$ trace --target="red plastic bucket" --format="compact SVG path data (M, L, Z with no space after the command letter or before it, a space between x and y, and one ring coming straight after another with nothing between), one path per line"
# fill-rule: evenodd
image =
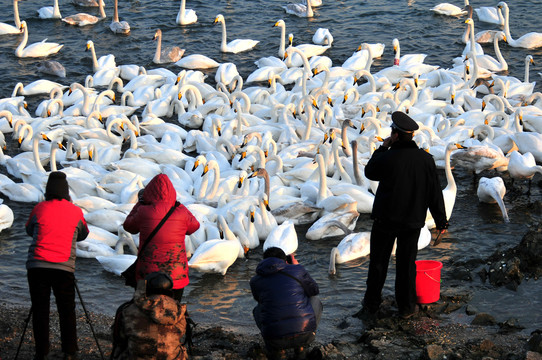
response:
M418 260L416 263L417 274L416 279L416 285L417 303L422 304L426 304L435 302L439 300L440 294L441 270L443 266L442 262L431 260Z

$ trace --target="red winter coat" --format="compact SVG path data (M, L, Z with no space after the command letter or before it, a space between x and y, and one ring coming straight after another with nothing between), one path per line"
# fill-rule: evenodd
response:
M147 274L158 271L168 273L174 281L174 289L182 289L189 283L187 258L185 248L185 234L189 235L199 229L199 223L189 210L181 204L174 211L146 246L143 253L138 254L139 258L136 268L136 280L143 279ZM162 219L175 203L176 199L176 192L169 178L162 173L153 178L145 188L142 201L138 202L127 217L123 225L126 230L133 234L140 233L140 248L145 243L147 238Z

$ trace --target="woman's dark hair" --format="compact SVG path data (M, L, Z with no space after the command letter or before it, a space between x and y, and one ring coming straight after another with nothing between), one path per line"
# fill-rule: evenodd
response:
M277 247L269 247L263 254L263 258L265 259L271 257L279 258L280 259L286 261L287 257L283 250Z

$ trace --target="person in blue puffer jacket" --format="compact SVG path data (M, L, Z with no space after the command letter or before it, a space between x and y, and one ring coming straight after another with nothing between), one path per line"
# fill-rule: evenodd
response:
M319 289L317 284L303 267L292 255L287 256L281 248L271 247L264 252L262 261L258 264L255 276L251 279L250 284L253 296L258 303L253 312L255 321L261 332L270 359L279 359L285 355L285 349L294 348L296 358L302 358L304 354L304 348L314 340L317 327L323 308L318 296Z

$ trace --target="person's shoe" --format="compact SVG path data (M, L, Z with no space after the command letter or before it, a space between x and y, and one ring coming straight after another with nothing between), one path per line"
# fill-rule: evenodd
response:
M77 359L77 355L76 354L72 354L64 353L64 355L63 360L75 360Z
M410 319L419 313L419 308L417 304L414 309L414 311L410 312L401 312L399 313L399 317L404 320L406 320Z
M352 316L358 318L363 321L371 321L376 320L377 315L377 311L371 311L368 307L364 306L363 306L361 310L360 310L355 314Z

